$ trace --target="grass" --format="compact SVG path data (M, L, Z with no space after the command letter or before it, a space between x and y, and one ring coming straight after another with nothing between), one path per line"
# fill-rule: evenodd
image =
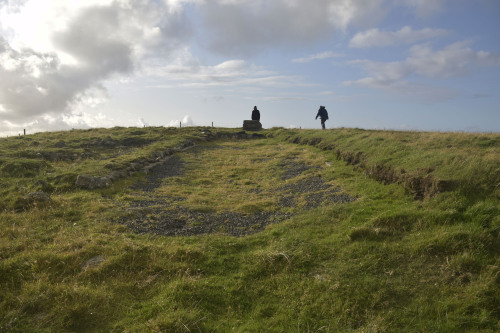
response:
M208 207L215 212L232 211L247 214L263 211L275 210L279 199L277 194L276 181L284 170L279 164L290 157L312 161L303 150L292 147L282 148L282 145L260 145L253 150L254 141L235 143L220 143L216 148L207 149L195 154L187 153L182 155L186 166L185 176L167 179L159 192L164 195L179 196L184 198L178 204L187 207ZM305 171L304 175L311 174Z
M291 142L310 144L335 153L336 157L345 160L351 164L360 166L372 177L385 182L400 182L405 183L407 190L412 190L412 180L428 176L442 180L441 184L460 189L463 195L468 196L474 199L480 196L485 198L491 195L498 197L500 189L500 171L498 160L500 137L496 134L477 134L455 133L421 132L369 131L358 129L339 129L320 132L312 130L301 131L295 130L277 130L273 135ZM431 188L420 196L436 193Z
M0 230L0 331L13 332L120 332L259 331L274 332L497 332L500 328L500 275L499 134L485 134L396 132L349 129L310 131L275 129L265 131L267 138L209 142L207 148L179 154L185 162L184 175L165 179L154 193L145 194L129 187L145 177L138 174L115 182L111 188L91 191L74 188L71 173L106 174L109 164L125 164L203 135L208 129L117 128L39 134L26 137L0 139L1 200ZM175 237L136 234L115 220L133 200L146 198L150 195L183 198L173 203L181 207L212 212L233 211L249 215L260 211L286 211L292 217L246 237L230 237L223 233ZM325 203L313 209L299 203L305 196L297 194L298 205L280 208L278 196L286 192L283 187L317 175L358 200L342 204ZM439 180L453 180L455 185L445 191L429 193L418 200L401 181L387 182L369 173L378 166L416 176L422 172ZM13 212L14 199L43 187L36 181L43 180L52 200L49 206ZM94 144L86 152L93 157L50 161L35 154L62 151L85 152L83 145L109 139L122 143L128 138L142 138L130 146ZM307 165L311 168L292 178L284 177L286 163ZM351 157L361 152L361 160L354 164ZM238 130L222 129L224 135ZM27 167L11 167L15 162Z

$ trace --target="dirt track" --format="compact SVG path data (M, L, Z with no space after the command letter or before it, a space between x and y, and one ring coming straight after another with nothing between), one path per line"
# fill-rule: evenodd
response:
M134 184L131 189L138 192L137 200L132 200L117 221L126 225L135 232L174 236L179 235L186 236L213 233L218 233L236 236L243 236L263 230L269 224L278 223L291 217L295 212L289 207L297 207L299 195L306 200L301 209L312 209L322 205L348 203L357 199L344 193L340 189L329 184L322 177L300 177L305 172L311 169L321 169L321 166L311 166L297 158L291 158L283 159L278 165L282 169L281 181L277 180L278 186L273 189L273 194L277 196L278 207L272 211L261 211L249 214L244 214L232 211L212 212L208 206L206 211L195 210L175 204L186 198L160 195L155 191L162 186L162 181L169 177L183 177L186 163L183 159L183 154L197 154L206 149L235 149L240 147L222 147L213 145L194 148L188 152L175 155L166 163L153 169L151 173L146 176L145 180ZM258 194L258 190L252 191Z

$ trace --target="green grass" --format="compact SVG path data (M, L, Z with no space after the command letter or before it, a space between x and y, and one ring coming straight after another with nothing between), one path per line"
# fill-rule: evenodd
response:
M500 194L500 168L498 162L500 139L499 134L478 134L456 133L377 131L370 131L358 129L343 129L323 131L305 130L278 130L271 134L290 142L309 144L334 153L336 157L344 160L353 165L359 166L370 176L385 182L401 182L409 192L418 197L423 197L435 194L440 186L461 190L463 196L467 196L474 200L479 197L484 199L492 195L498 198ZM420 186L413 181L427 179L427 188L422 184L422 193L418 193ZM431 180L441 180L439 184Z
M181 155L186 165L186 171L184 176L167 179L159 192L164 195L178 196L184 199L178 205L188 207L208 207L215 212L232 211L248 214L263 211L275 210L279 199L276 183L283 171L279 164L288 158L300 158L311 163L315 162L303 149L289 145L285 148L272 145L260 145L254 149L255 141L244 141L236 144L228 142L219 144L214 148L207 149L195 154L189 153ZM310 170L303 175L310 175L315 170Z
M430 133L351 130L306 131L275 129L265 131L267 138L209 142L221 148L180 153L186 167L182 176L165 179L153 195L181 198L175 205L208 212L232 211L247 214L263 211L286 211L292 217L246 237L231 237L222 233L184 237L170 237L134 233L115 221L133 200L148 198L129 186L145 177L138 174L115 182L111 188L98 190L79 190L72 185L77 173L107 174L113 165L123 165L200 136L208 129L119 128L39 134L23 137L0 139L0 332L213 332L495 332L500 330L500 194L499 189L500 136L496 134ZM281 209L277 198L285 185L317 175L358 200L343 204L324 204L310 210L301 204ZM403 181L388 182L370 173L380 165L399 174L421 175L453 181L454 187L416 198ZM14 213L14 200L34 191L43 191L42 179L52 200L49 206ZM311 168L295 178L283 179L283 161L303 162ZM80 154L78 158L52 162L35 154L62 151L66 154ZM92 145L108 138L123 143L129 138L141 138L132 145ZM237 130L212 130L235 134ZM359 162L351 160L361 151Z

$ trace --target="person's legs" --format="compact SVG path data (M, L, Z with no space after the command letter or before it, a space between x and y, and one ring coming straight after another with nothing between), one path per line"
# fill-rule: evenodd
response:
M325 120L321 120L322 129L324 130L325 128Z

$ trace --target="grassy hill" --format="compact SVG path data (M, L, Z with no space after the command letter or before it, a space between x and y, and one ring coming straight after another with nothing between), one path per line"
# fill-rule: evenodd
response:
M191 128L114 128L48 133L0 139L0 332L290 332L497 332L500 328L500 134L488 134L373 131L355 129L315 130L270 129L252 135L235 129ZM95 181L95 186L76 186L79 175Z

